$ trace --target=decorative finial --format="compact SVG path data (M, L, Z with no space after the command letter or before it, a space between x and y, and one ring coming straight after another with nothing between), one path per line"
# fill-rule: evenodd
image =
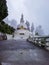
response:
M20 23L24 23L23 13L21 16Z
M21 16L23 19L23 14Z

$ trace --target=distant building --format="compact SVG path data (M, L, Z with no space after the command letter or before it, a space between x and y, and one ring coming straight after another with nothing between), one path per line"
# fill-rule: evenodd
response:
M32 33L28 30L27 26L24 21L23 14L21 15L20 24L18 24L17 28L14 33L14 39L27 39Z

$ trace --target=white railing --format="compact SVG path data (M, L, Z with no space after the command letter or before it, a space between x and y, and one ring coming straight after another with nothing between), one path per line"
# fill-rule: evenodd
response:
M33 43L34 44L42 47L47 48L49 49L49 36L33 36L32 38L30 37L29 36L28 41Z

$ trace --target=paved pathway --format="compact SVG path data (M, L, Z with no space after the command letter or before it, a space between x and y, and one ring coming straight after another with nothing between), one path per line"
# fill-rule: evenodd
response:
M47 51L41 48L37 47L30 43L26 41L21 41L23 40L19 41L21 40L14 41L16 40L10 40L6 41L0 41L0 60L2 63L2 65L49 65L49 51Z

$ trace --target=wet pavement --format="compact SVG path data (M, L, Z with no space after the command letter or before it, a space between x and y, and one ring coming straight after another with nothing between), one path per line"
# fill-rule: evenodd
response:
M49 65L49 51L46 50L38 47L38 46L33 45L33 43L29 43L29 42L22 40L24 41L20 40L9 40L7 41L0 41L0 62L2 62L2 65Z

